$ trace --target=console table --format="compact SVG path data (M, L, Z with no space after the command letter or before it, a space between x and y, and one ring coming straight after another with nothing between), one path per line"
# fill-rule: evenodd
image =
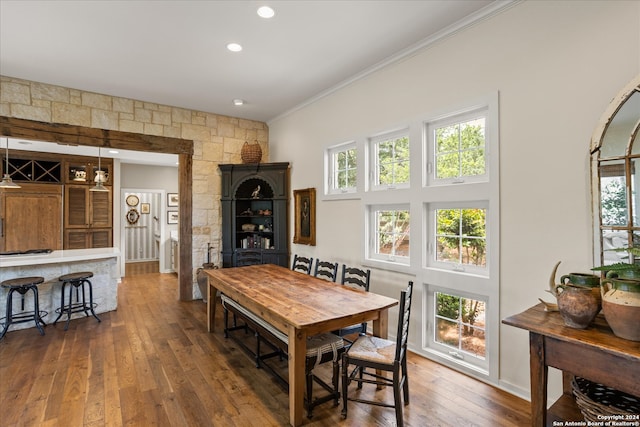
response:
M543 427L555 420L573 421L582 420L572 396L571 382L572 376L578 376L606 385L635 396L640 396L640 343L620 338L614 335L601 313L588 329L577 329L566 327L559 312L545 312L543 304L538 304L521 313L505 318L502 323L529 331L530 353L531 417L533 427ZM549 366L563 371L563 395L547 412L547 383Z

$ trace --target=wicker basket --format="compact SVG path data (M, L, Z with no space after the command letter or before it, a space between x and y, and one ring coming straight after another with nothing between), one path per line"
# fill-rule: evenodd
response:
M602 421L604 416L611 415L640 414L640 398L630 395L606 386L578 377L574 377L572 381L572 387L576 402L586 422L587 421Z
M258 163L261 161L262 153L261 147L257 141L253 144L249 144L246 140L241 150L241 156L242 162L246 164L249 163Z

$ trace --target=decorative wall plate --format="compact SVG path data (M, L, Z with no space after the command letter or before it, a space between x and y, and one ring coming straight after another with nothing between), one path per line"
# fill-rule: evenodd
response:
M132 206L137 206L139 202L139 200L138 196L132 194L132 195L127 196L126 201L127 205Z
M129 224L133 225L137 223L139 219L140 215L136 209L132 208L127 212L126 217Z

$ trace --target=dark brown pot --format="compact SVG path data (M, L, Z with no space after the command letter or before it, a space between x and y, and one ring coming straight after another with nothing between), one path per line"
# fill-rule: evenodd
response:
M597 300L592 292L591 288L571 285L557 285L556 290L558 309L566 325L573 328L580 329L586 329L595 318L600 308Z

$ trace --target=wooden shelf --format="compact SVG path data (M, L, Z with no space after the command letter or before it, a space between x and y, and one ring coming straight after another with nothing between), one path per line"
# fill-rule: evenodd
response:
M549 427L553 427L553 422L577 421L583 421L584 419L573 397L568 394L564 394L548 409L546 425Z

